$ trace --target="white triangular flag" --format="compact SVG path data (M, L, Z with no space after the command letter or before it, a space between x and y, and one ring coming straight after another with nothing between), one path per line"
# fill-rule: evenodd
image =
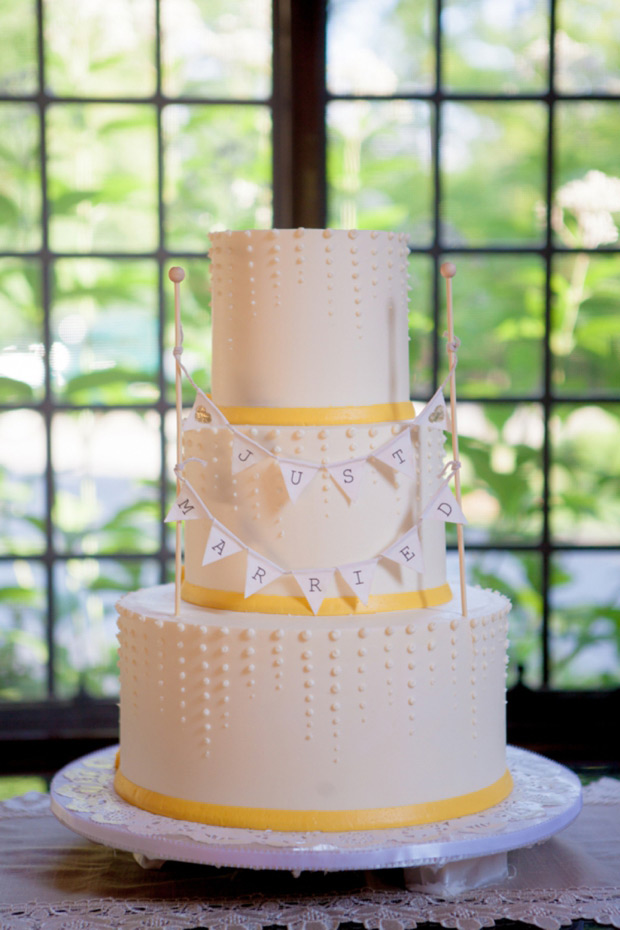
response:
M248 551L246 570L245 586L244 597L248 597L255 592L264 588L283 574L282 570L273 563L266 559L251 551Z
M335 571L333 570L304 571L292 572L313 613L317 614L326 595L327 589Z
M204 566L223 559L236 553L242 551L242 547L225 529L220 523L214 520L205 549L202 564Z
M463 524L468 522L463 512L449 486L446 484L427 506L423 512L421 519L435 519L447 522Z
M395 543L386 550L381 553L382 556L400 565L418 572L422 572L424 568L422 553L418 530L416 526L411 529Z
M277 459L287 491L292 502L295 502L306 486L311 482L319 468L303 463L281 459Z
M256 464L268 454L260 446L236 432L233 435L231 464L232 474L235 475L241 471Z
M331 467L328 465L328 470L332 478L335 482L344 492L351 502L357 500L361 490L364 468L366 461L365 459L356 459L345 464L341 463Z
M442 388L439 389L416 417L414 421L414 425L425 425L429 427L444 430L448 429L448 412Z
M175 502L165 518L165 522L175 522L181 520L189 520L205 518L207 515L203 506L189 490L182 489L177 497Z
M350 590L353 595L367 605L370 593L370 589L374 574L378 563L378 559L373 559L362 562L349 564L342 566L338 566L337 570Z
M201 391L198 391L191 412L183 423L183 430L189 430L198 429L208 426L228 426L229 422L224 415L209 397Z
M383 462L393 469L402 472L411 477L415 477L416 473L413 456L413 449L411 441L410 429L406 428L399 435L376 451L372 453L373 457Z

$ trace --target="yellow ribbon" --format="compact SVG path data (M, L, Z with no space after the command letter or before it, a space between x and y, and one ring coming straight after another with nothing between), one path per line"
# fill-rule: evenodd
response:
M480 812L500 803L512 791L513 783L508 770L494 783L480 790L451 798L397 807L338 811L263 809L214 804L171 797L136 785L124 776L119 768L115 774L114 787L120 797L137 807L155 814L179 820L203 823L221 827L236 827L262 830L269 829L283 831L309 831L318 830L327 832L395 828L447 820Z
M412 420L416 416L413 402L403 401L359 406L309 407L263 407L241 406L217 406L221 412L231 424L240 425L301 426L319 426L361 424Z
M303 595L272 595L255 593L245 598L242 592L227 591L202 587L183 580L181 594L183 600L200 607L242 612L314 616L312 611ZM436 587L417 591L390 593L370 596L367 605L354 596L329 597L324 599L318 612L319 616L335 616L367 614L407 610L415 608L440 606L451 600L452 594L449 583Z

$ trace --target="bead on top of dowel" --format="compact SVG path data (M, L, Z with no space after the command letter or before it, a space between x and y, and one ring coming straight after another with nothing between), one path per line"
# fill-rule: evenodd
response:
M455 263L450 262L444 262L440 267L440 271L441 275L445 278L451 278L455 276L457 271Z
M178 266L174 266L168 271L168 276L171 281L175 283L179 283L183 281L185 277L185 273L184 269Z

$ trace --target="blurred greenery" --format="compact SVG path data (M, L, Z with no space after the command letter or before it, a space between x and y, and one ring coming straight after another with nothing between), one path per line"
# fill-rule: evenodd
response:
M161 528L160 487L163 454L167 501L173 498L175 415L157 406L174 398L173 360L174 325L168 267L183 263L184 362L202 387L209 389L211 326L207 234L210 229L271 226L272 216L271 32L268 0L162 0L163 150L158 164L156 107L140 99L154 93L154 1L120 0L112 6L45 0L46 83L50 93L74 98L50 102L45 116L50 250L79 256L53 257L47 283L36 251L42 247L39 115L35 104L18 96L37 91L35 4L0 0L0 90L13 99L0 103L0 249L26 255L0 258L0 403L16 407L0 415L0 699L44 699L47 692L46 468L49 450L53 475L53 544L61 556L53 570L57 695L113 695L116 689L114 601L122 591L159 581L157 557L163 534L171 546L173 527ZM541 684L542 535L545 270L541 256L508 251L544 243L547 110L543 100L441 104L441 237L444 247L506 245L506 254L460 257L454 286L457 334L462 341L457 378L467 542L505 548L468 554L469 580L504 591L511 599L511 675L522 664L528 684ZM554 256L552 265L550 526L552 546L607 545L603 553L554 551L551 567L551 683L557 687L612 687L620 682L619 500L620 440L620 257L603 250L617 247L620 206L617 130L620 101L557 102L554 145L556 187L551 218L556 245L573 250ZM334 226L404 230L417 248L433 243L432 102L372 98L434 89L433 0L331 0L328 36L329 91L360 98L327 102L328 222ZM489 94L544 93L549 57L546 0L446 0L442 8L443 89ZM620 91L620 9L610 0L564 0L558 5L557 86L564 91ZM421 402L432 393L433 325L433 263L429 254L411 256L410 349L412 395ZM163 271L164 316L159 316L160 247L205 257L167 259ZM49 443L40 409L49 382L52 407ZM80 103L79 97L127 96L135 102ZM176 95L218 97L218 104L177 102ZM51 314L47 333L42 310L44 282L50 293ZM158 173L162 171L163 214L158 216ZM71 410L72 406L114 406L113 410ZM440 376L446 371L445 348L440 344ZM91 255L108 251L124 257L112 260ZM192 390L184 384L184 403L192 404Z

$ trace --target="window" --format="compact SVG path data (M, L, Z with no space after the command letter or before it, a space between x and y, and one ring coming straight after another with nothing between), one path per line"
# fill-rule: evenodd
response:
M131 0L95 7L58 0L24 6L1 0L0 111L3 167L0 194L0 307L3 335L0 363L0 577L0 687L2 728L15 734L21 722L43 735L81 722L100 732L114 727L116 680L115 601L119 593L169 578L173 538L162 520L170 500L174 437L171 293L166 270L179 262L189 273L182 292L187 366L208 387L209 291L206 234L211 227L330 226L389 228L410 233L412 397L427 399L444 372L442 288L437 266L447 258L456 262L456 329L462 340L457 377L470 580L502 589L513 598L513 664L532 688L614 688L620 682L620 497L617 492L620 440L620 260L617 242L620 199L616 146L619 13L600 0L384 0L334 0L330 3L254 0Z

